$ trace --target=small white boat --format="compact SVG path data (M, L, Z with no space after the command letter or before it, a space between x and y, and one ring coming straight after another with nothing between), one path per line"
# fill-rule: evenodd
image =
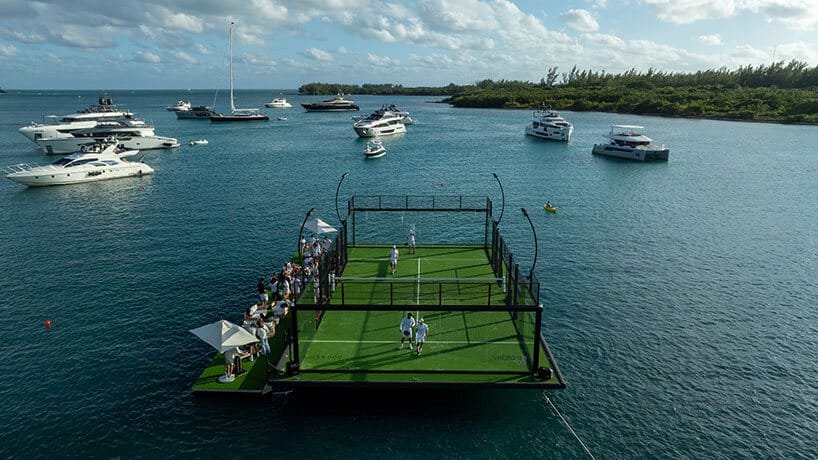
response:
M116 142L103 145L100 143L65 157L52 164L46 165L36 165L20 164L5 168L6 178L28 186L41 186L62 185L97 181L127 177L137 177L155 172L150 166L140 162L123 161L119 152L120 147Z
M285 98L281 97L283 98L276 98L271 101L267 103L265 103L265 106L269 108L291 108L292 104L288 102Z
M277 117L277 120L280 121L288 121L288 118L286 117Z
M191 146L202 145L207 145L208 143L209 142L205 139L196 139L198 140L193 140L189 141L189 145Z
M386 149L380 140L372 140L367 143L366 147L363 152L366 158L378 158L384 156L386 153Z
M593 154L603 155L625 159L640 161L648 161L652 160L667 161L669 156L669 149L664 145L654 144L652 139L643 134L644 127L632 125L612 125L610 133L604 136L610 140L606 143L595 144L592 149Z
M175 112L186 111L192 110L191 109L191 103L188 101L186 101L178 100L175 105L166 107L166 110Z

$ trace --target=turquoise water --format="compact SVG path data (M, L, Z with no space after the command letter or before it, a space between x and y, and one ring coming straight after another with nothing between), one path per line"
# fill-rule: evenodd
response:
M462 110L418 98L354 97L366 113L389 101L408 108L417 122L404 137L384 140L389 152L382 160L364 160L348 114L305 113L297 107L284 111L289 121L238 125L179 120L162 108L181 98L211 104L212 93L160 92L110 92L112 97L157 124L157 133L186 141L206 137L210 145L146 153L154 177L29 190L3 178L0 193L0 457L53 456L240 456L264 454L286 457L583 457L583 450L537 392L404 393L397 396L329 392L259 400L194 397L188 389L212 352L187 330L221 318L236 320L254 297L257 275L275 270L293 250L304 213L313 205L323 219L334 222L334 191L341 172L350 171L341 193L458 194L500 196L492 171L502 178L507 200L502 228L524 270L530 266L534 243L518 208L530 209L541 245L535 272L544 284L545 333L568 383L567 390L548 393L597 458L657 457L662 458L815 457L818 426L818 325L816 276L818 223L818 127L655 118L595 113L564 113L575 125L574 139L567 145L525 138L528 111ZM15 129L46 114L65 114L95 101L97 93L69 91L0 95L0 165L46 161ZM670 162L642 164L591 156L590 149L611 123L645 124L649 135L671 148ZM239 92L239 106L258 106L277 92ZM541 211L546 199L560 207L556 216ZM318 98L291 96L293 104Z

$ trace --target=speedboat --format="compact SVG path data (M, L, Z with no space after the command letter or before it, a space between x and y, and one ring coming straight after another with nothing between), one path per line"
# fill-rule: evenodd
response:
M166 110L170 111L179 112L187 111L191 110L192 107L190 101L186 101L178 100L175 105L166 107Z
M366 147L363 152L366 158L378 158L384 156L386 153L386 149L380 140L372 140L367 143Z
M200 139L196 140L193 140L189 141L189 145L191 146L202 145L207 145L208 143L209 142L205 139Z
M385 106L366 117L353 123L353 128L360 137L373 137L390 135L404 133L406 132L406 128L403 122L404 116L394 113Z
M62 185L98 181L118 178L140 176L155 172L151 167L141 162L124 161L118 152L119 146L115 143L97 143L90 148L86 148L63 158L52 164L46 165L34 165L20 164L5 168L6 178L28 186L39 186Z
M308 103L303 103L301 104L307 111L312 112L321 111L326 112L349 111L355 111L359 110L359 106L354 103L354 101L344 98L342 94L338 94L334 98L321 101L322 102Z
M70 132L74 130L92 128L100 122L107 121L123 121L140 122L139 118L134 117L132 112L117 107L104 92L98 99L98 104L90 106L77 112L59 117L52 115L45 118L43 123L34 123L20 128L19 132L33 142L43 138L70 137Z
M251 121L269 121L269 116L261 110L257 108L236 108L234 99L233 76L233 55L232 48L234 23L230 22L228 39L229 61L230 95L230 114L214 113L209 118L211 122L228 122Z
M292 104L288 102L285 98L274 98L273 100L265 104L266 107L271 108L291 108Z
M632 125L613 125L609 134L605 135L609 142L597 144L593 146L592 153L625 159L641 161L656 160L667 161L669 156L669 149L662 145L658 145L653 143L652 139L644 135L642 131L645 127Z
M560 116L557 112L548 108L541 108L533 112L531 124L526 127L525 134L531 136L549 140L564 141L568 142L573 131L573 125Z
M79 150L82 145L91 142L97 142L112 138L127 148L144 150L155 149L166 149L179 147L177 139L155 135L154 127L141 121L122 120L120 121L111 121L97 122L96 127L72 130L67 133L60 133L56 137L36 139L36 143L48 154L62 154L69 153Z
M208 119L212 116L216 114L210 107L206 106L192 106L189 110L183 111L176 111L175 113L178 119Z

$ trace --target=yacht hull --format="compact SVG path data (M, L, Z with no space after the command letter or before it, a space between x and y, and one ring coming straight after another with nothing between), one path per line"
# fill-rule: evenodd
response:
M383 127L361 127L355 126L353 127L358 136L362 138L380 137L405 133L407 131L404 125L400 124L401 125L391 125Z
M46 154L63 154L75 152L80 150L82 146L90 142L99 141L104 141L106 137L95 138L93 137L71 137L69 138L47 139L41 139L36 142ZM179 147L178 141L173 138L158 136L151 137L125 137L117 138L117 144L123 145L128 149L144 150L159 149L167 149Z
M573 131L573 127L565 128L543 127L536 129L531 126L527 126L525 132L526 135L542 139L567 142L569 141Z
M264 115L251 115L247 116L227 115L222 115L220 116L211 116L210 119L211 122L238 122L261 121L268 121L270 116Z
M139 177L155 172L151 167L141 163L132 163L123 168L108 169L101 171L63 172L56 172L53 174L47 171L40 172L16 173L10 174L6 176L9 180L31 187L66 185L115 179L129 177Z
M306 111L311 112L341 112L356 111L360 110L358 106L354 104L347 106L337 107L339 106L328 106L320 104L305 104L307 103L301 105Z
M637 161L667 161L669 157L669 149L632 148L626 147L614 146L606 144L595 144L592 150L593 154L601 155Z

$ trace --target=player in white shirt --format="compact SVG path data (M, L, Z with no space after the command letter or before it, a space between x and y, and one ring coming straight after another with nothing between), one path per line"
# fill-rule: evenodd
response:
M407 236L407 242L410 252L410 253L414 254L416 246L415 235L414 229L410 229L409 233Z
M409 342L409 349L412 350L413 348L412 332L416 324L416 322L411 312L410 312L401 320L399 328L401 332L401 341L399 349L403 349L404 343L407 339Z
M416 339L417 351L417 355L421 355L423 345L426 339L428 333L429 327L425 322L423 318L421 318L418 323L417 327L415 341Z
M394 244L389 258L389 264L391 271L392 274L394 275L396 272L397 263L399 255L399 251L398 251L396 246Z

